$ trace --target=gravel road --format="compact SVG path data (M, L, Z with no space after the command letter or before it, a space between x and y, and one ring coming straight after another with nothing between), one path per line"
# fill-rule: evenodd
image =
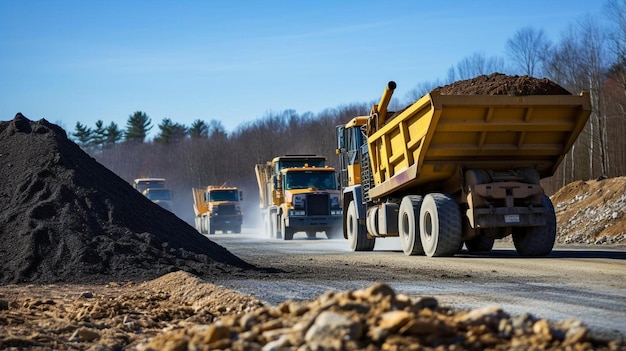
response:
M625 340L626 333L626 246L557 246L549 256L540 258L521 258L510 243L498 241L489 255L471 255L464 251L454 257L430 258L423 256L404 256L397 238L378 239L374 252L351 252L346 240L328 240L321 232L316 239L307 239L304 233L297 233L292 241L275 240L263 237L258 229L244 228L243 234L223 234L209 235L210 239L244 260L260 267L276 269L277 273L260 273L253 278L231 279L216 282L226 287L244 293L252 293L262 300L275 305L286 300L310 300L329 290L343 291L367 287L376 282L387 283L398 292L416 296L434 296L441 304L454 308L465 309L496 305L513 315L529 314L556 321L571 318L581 320L598 337Z

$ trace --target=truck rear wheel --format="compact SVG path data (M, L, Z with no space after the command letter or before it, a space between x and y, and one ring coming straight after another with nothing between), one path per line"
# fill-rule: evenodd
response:
M307 231L306 234L307 238L311 238L311 239L316 237L316 232L311 231Z
M458 252L461 241L461 218L459 208L455 200L448 195L437 193L433 193L425 196L420 209L420 224L419 222L421 240L424 251L428 257L443 256L448 256L453 255Z
M354 201L350 201L346 215L346 230L349 243L352 251L372 251L375 245L375 238L368 238L365 226L359 223L356 208Z
M548 196L544 195L542 197L542 205L546 210L545 214L546 218L546 225L537 227L514 227L512 235L515 248L520 255L527 256L543 256L547 255L552 251L556 237L556 222L555 211L552 203Z
M265 218L266 222L267 233L270 239L280 239L280 234L278 230L279 228L277 222L277 215L275 211L274 211L269 210L267 214L266 219Z
M195 227L198 232L202 234L204 234L202 228L202 218L200 217L195 217Z
M403 198L400 205L398 219L399 236L403 250L406 255L423 255L424 251L420 236L419 219L421 206L423 198L417 195L408 195Z

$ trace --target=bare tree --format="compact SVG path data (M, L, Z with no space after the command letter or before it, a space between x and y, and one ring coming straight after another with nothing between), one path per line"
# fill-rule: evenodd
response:
M433 90L438 87L445 85L446 84L438 80L433 81L425 81L420 83L406 94L406 99L411 103L417 100L426 94L430 93Z
M524 75L534 76L541 73L540 68L544 55L550 47L550 43L543 30L536 30L532 27L524 27L516 32L513 37L507 40L505 49L507 56L513 63L515 67L521 71Z
M497 56L488 57L483 53L477 52L464 58L456 65L456 73L455 77L459 79L470 79L482 75L490 74L496 72L504 72L504 60Z
M605 32L594 18L587 16L568 28L563 34L560 41L550 52L546 61L546 73L548 77L562 85L571 92L589 91L592 99L592 112L588 123L577 143L583 143L587 145L587 171L585 177L591 178L607 174L609 162L605 152L607 146L606 137L606 119L601 109L603 96L600 89L604 83L607 61ZM578 168L572 159L572 167Z

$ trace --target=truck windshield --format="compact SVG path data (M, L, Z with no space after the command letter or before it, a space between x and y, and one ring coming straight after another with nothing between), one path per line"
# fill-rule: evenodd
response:
M135 188L140 192L142 192L147 189L150 188L158 188L160 189L165 188L165 181L159 180L140 180L142 181L137 181L135 184Z
M151 200L167 200L167 201L171 200L171 193L169 189L151 189L147 192L146 197Z
M336 190L335 176L335 172L325 172L308 171L304 172L288 172L285 176L285 190L294 189L301 189L312 188L320 190Z
M238 191L236 190L213 190L209 192L209 201L235 201L233 202L239 201Z

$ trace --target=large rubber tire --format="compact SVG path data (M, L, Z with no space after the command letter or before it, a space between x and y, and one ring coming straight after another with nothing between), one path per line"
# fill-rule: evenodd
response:
M368 238L366 228L365 230L365 225L360 224L358 220L356 206L353 200L349 202L346 217L346 230L349 243L352 251L372 251L375 245L375 238Z
M215 228L211 227L210 223L210 219L207 215L207 217L205 217L205 229L207 233L211 235L211 234L215 234Z
M233 228L233 233L237 233L237 234L241 233L241 226L239 225L234 227Z
M197 231L201 234L205 234L204 233L202 226L202 217L195 217L195 227Z
M436 193L425 195L420 210L420 235L423 248L425 253L428 257L449 256L453 255L458 252L461 241L461 217L458 205L454 199L444 194Z
M417 195L408 195L403 198L399 207L398 224L399 235L402 248L406 255L424 255L424 250L422 246L420 235L419 222L420 210L423 198Z
M280 220L281 229L281 233L283 238L283 240L292 240L293 238L294 233L293 229L286 226L286 221L281 216L279 220Z
M268 234L271 239L279 239L281 238L279 230L279 227L277 223L278 217L276 213L277 212L269 211L268 214L267 218Z
M486 236L482 234L480 234L475 237L465 242L465 246L469 252L487 252L491 251L494 245L494 239Z
M555 211L552 203L548 196L544 195L542 197L542 204L546 211L546 225L537 227L525 227L513 228L513 232L512 234L514 245L519 254L525 256L543 256L547 255L552 251L556 238L556 220Z
M316 232L312 231L307 231L306 234L307 238L311 239L316 238Z

